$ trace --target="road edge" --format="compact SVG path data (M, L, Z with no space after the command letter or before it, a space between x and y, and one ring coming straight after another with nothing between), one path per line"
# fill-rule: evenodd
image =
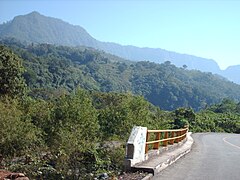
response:
M191 135L192 133L193 132L188 132L187 135L187 140L181 147L177 148L171 152L172 154L168 158L161 162L157 165L153 167L148 167L148 173L150 169L153 173L149 173L148 175L141 179L144 180L148 180L152 178L155 174L157 174L172 164L191 151L194 141Z

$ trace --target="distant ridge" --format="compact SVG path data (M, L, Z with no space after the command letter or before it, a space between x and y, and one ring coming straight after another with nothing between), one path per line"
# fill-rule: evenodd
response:
M229 66L226 70L222 71L222 75L226 77L230 80L238 84L240 84L240 65L235 65L237 66Z
M190 55L173 52L158 48L141 48L133 46L123 46L116 43L104 42L99 41L92 37L85 29L80 26L72 25L59 19L45 16L35 11L25 15L17 16L9 22L0 25L0 37L13 37L18 39L22 41L38 43L45 43L61 45L74 46L84 46L96 48L121 57L127 59L137 61L150 61L158 63L162 63L168 61L179 67L183 67L185 64L188 69L195 69L200 70L206 72L210 72L222 75L235 82L240 84L240 77L235 77L232 73L236 71L236 68L231 67L225 71L221 71L218 65L215 61L211 59L207 59ZM239 67L237 69L238 75L240 72Z

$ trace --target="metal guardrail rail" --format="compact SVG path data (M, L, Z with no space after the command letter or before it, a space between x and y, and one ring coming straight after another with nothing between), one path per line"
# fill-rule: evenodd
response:
M149 146L152 145L152 149L159 149L161 145L166 147L168 144L173 145L174 143L178 143L182 141L186 138L188 131L188 127L186 127L182 129L164 130L147 130L146 145L145 150L145 154L148 153L149 149ZM154 134L154 136L151 135Z

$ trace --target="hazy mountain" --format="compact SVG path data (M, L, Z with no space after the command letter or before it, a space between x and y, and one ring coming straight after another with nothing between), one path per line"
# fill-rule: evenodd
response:
M240 75L239 77L240 69L240 65L235 65L237 66L229 66L226 70L222 71L222 75L226 77L230 80L236 83L240 84L240 77L239 79Z
M139 61L150 61L158 63L162 63L166 61L171 61L175 65L179 67L186 65L188 69L196 69L207 72L217 73L223 75L229 79L235 82L239 83L240 79L236 77L237 78L231 78L234 76L235 70L232 71L232 68L228 69L227 72L221 71L218 65L214 60L208 59L203 58L190 55L177 53L158 48L141 48L133 46L123 46L115 43L103 42L96 40L92 36L88 34L86 30L79 26L72 25L59 19L48 17L42 15L37 12L32 12L32 13L15 17L14 19L4 24L0 25L0 37L13 37L18 39L22 41L37 43L47 43L61 45L76 46L80 46L82 45L99 49L130 60Z
M82 27L78 26L74 26L59 19L48 17L42 15L37 12L33 12L26 15L21 15L16 17L11 21L0 26L0 36L5 37L13 37L23 41L38 43L46 43L66 45L74 45L74 46L78 45L95 46L97 41L88 34Z

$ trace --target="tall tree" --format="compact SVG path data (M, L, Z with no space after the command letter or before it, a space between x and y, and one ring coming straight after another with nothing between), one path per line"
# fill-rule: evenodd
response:
M24 71L24 69L22 65L22 60L9 49L6 47L1 45L0 48L0 95L7 95L11 97L22 96L26 91L26 84L24 79L22 75Z

